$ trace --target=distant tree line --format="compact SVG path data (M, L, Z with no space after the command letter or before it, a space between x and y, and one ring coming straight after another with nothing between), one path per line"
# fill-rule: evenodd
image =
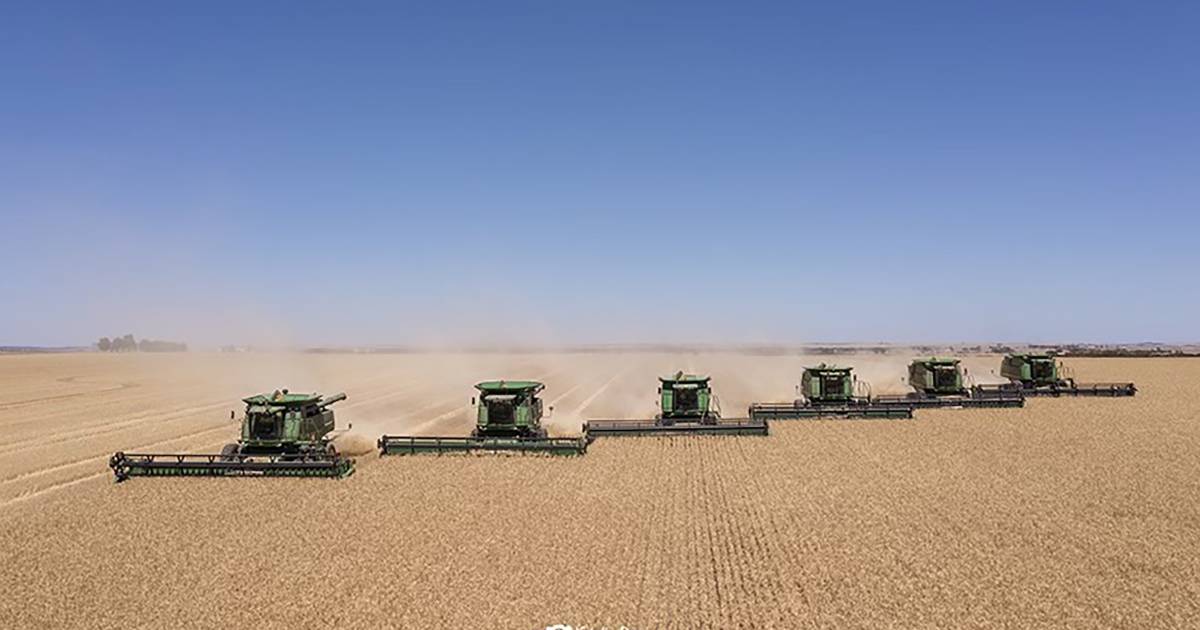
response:
M1055 349L1054 354L1065 356L1107 358L1119 358L1123 357L1136 358L1156 358L1195 357L1198 353L1185 351L1179 348L1159 347L1121 347L1066 346Z
M103 337L97 342L96 347L103 352L182 352L187 351L187 345L183 343L148 339L136 340L132 334L127 334L123 336L111 338Z

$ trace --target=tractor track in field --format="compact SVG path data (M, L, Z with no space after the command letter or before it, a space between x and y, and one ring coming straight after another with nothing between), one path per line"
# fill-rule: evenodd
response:
M16 453L54 444L59 444L96 437L117 432L152 422L168 422L199 414L209 410L225 406L224 401L200 406L184 408L160 414L149 412L128 420L60 433L42 437L29 438L0 447L0 455Z
M585 410L598 398L615 382L632 371L633 365L627 365L611 377L576 407L571 414L580 418Z
M0 420L0 427L11 434L32 425L36 425L43 430L47 427L57 427L73 417L84 415L88 421L78 423L69 430L78 430L103 426L107 422L106 418L115 416L140 415L143 411L124 411L120 409L136 406L153 411L157 405L166 405L175 400L182 400L195 404L196 399L207 401L207 397L193 396L194 392L208 390L202 384L181 388L168 395L149 391L139 394L132 394L101 401L88 401L87 405L71 406L60 404L52 413L36 414ZM113 407L119 407L118 411L106 411Z
M89 480L112 474L109 470L96 471L19 493L15 496L0 501L1 508L42 496L80 484ZM106 463L110 455L102 455L80 459L75 461L37 470L23 473L1 480L0 487L90 463ZM220 430L227 427L215 427L213 428L173 437L136 447L128 452L140 451L172 442L196 437Z
M7 507L78 485L91 480L112 475L112 470L98 471L24 492L5 500L0 500L0 508ZM185 436L179 436L147 445L151 446L208 433L217 429L207 430ZM228 441L222 440L218 442L207 443L194 452L202 453L210 447L216 448ZM77 465L97 459L107 460L107 456L78 461L71 465ZM56 466L55 470L62 469L69 466ZM0 481L1 486L8 481ZM31 475L26 473L25 478Z
M26 492L0 502L0 508L5 508L55 492L69 488L112 473L106 471L89 474L85 476L58 483L31 491Z
M109 455L90 456L81 458L66 462L56 464L51 466L23 472L0 479L0 487L26 479L40 476L87 463L108 460ZM179 440L183 440L210 433L220 430L231 430L227 423L222 425L173 436L147 444L143 444L127 449L121 449L127 452L137 452L163 444Z
M121 382L108 387L80 392L75 392L15 401L0 403L0 410L16 408L42 403L90 395L123 390L140 386L140 383L128 382ZM79 380L85 377L79 376L56 378L56 382L68 384L79 383L89 383Z

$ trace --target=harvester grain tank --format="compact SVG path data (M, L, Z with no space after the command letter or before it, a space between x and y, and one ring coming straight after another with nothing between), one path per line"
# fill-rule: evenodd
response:
M1053 355L1041 353L1014 353L1004 356L1001 365L1001 376L1009 379L1010 383L999 388L1019 391L1026 396L1075 396L1116 397L1135 396L1137 387L1131 382L1097 383L1077 383L1065 367Z
M475 427L469 436L416 436L382 435L377 442L381 455L404 455L428 453L477 452L521 452L566 455L582 454L586 452L587 442L586 436L567 438L551 438L543 426L543 402L540 397L545 384L534 381L516 380L512 381L499 380L477 383L478 397L472 399L476 417Z
M1025 404L1021 392L1008 389L975 387L969 385L968 378L958 358L931 357L915 359L908 365L908 382L914 391L902 396L877 396L873 402L877 405L889 405L919 407L947 407L980 408L1021 407Z
M905 404L880 404L871 398L869 386L855 377L852 368L823 364L805 368L801 377L800 397L792 402L753 403L748 411L752 419L770 420L837 418L912 418L912 406Z
M115 453L109 462L118 482L136 476L278 476L301 477L345 477L353 472L355 461L338 453L331 440L335 427L334 411L328 407L347 398L341 393L325 398L316 393L291 393L285 389L242 399L246 406L238 441L224 446L219 454Z
M722 419L718 400L711 387L709 376L689 374L680 371L670 376L660 377L658 390L660 411L654 418L589 420L585 425L585 431L590 438L605 436L672 435L686 434L735 435L767 435L768 423L747 418Z

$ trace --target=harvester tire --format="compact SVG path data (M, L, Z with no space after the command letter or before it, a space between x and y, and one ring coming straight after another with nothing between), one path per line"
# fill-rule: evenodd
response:
M223 445L221 452L222 460L225 461L233 461L238 453L238 445L234 443Z

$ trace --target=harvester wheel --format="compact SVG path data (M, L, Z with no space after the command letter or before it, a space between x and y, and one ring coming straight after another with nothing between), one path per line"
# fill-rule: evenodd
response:
M234 461L239 450L238 445L234 443L223 445L221 452L222 460L225 461Z

